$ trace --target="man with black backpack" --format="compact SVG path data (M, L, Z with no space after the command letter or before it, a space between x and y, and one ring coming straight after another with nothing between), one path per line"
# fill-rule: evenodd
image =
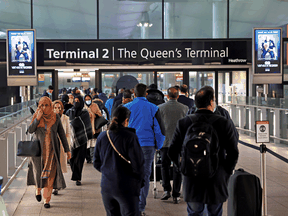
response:
M187 202L187 210L189 216L203 215L206 204L209 215L216 216L221 216L223 203L227 200L228 195L228 191L227 187L229 178L233 171L237 162L239 153L237 145L238 143L238 137L235 133L235 127L230 121L219 115L213 113L216 106L215 97L213 88L209 86L204 86L196 93L195 102L197 109L196 113L179 120L169 149L168 154L171 159L180 169L184 176L183 185L183 189L184 201Z

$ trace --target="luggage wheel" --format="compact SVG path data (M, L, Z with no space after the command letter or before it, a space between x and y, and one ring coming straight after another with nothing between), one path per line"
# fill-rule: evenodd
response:
M154 188L153 191L153 198L156 199L158 194L158 192L157 188Z

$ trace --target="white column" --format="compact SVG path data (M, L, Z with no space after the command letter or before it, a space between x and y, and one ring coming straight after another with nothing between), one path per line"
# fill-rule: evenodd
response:
M175 3L165 2L164 5L164 37L167 38L174 38L175 26Z
M213 15L212 22L212 30L213 38L226 38L227 36L227 1L219 0L213 0L212 17Z
M267 109L263 108L261 108L260 119L262 121L268 120L267 117Z
M3 186L7 183L8 179L8 156L7 141L7 137L0 137L0 174L3 178Z
M23 141L22 136L22 127L15 127L16 138L15 147L17 153L18 145L19 141ZM22 160L21 161L21 157L17 157L16 155L16 160L15 162L17 167L21 164Z
M27 123L23 123L21 124L22 132L22 141L27 141L26 130L27 132Z
M254 131L255 131L255 111L254 107L250 107L249 112L249 130Z
M280 138L280 110L276 109L274 110L273 129L273 135L278 138ZM274 143L280 143L280 141L275 139L274 138ZM271 121L270 125L272 123Z
M246 110L244 106L240 106L239 109L239 128L244 129L245 121L245 112ZM242 133L244 132L240 130L240 133Z
M16 136L15 132L10 132L9 131L7 140L8 150L8 176L12 176L15 171L16 165L16 152L15 148Z

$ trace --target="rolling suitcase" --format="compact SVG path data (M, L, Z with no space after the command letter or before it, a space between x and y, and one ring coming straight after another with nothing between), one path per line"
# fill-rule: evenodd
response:
M247 172L242 169L238 169L230 178L228 186L228 191L229 195L228 200L228 216L261 216L262 198L262 190L259 178L256 176Z
M152 170L150 178L150 182L153 182L153 197L156 199L158 192L157 185L157 181L160 181L160 184L162 184L162 180L161 167L162 163L161 158L160 151L156 151L154 155L154 158L152 166ZM169 172L170 180L173 180L173 165L172 163L169 169Z

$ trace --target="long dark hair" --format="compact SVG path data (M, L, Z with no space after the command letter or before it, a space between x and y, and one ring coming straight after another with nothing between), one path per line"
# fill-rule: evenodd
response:
M110 130L114 132L117 132L119 129L120 125L128 118L128 121L131 113L130 110L125 107L121 106L120 106L116 108L112 115L113 116L112 121L109 127L109 131Z

